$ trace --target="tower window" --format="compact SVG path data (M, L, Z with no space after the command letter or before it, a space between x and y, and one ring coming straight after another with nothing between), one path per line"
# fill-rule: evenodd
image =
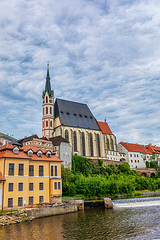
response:
M43 109L43 116L44 114L44 107Z
M69 112L67 112L67 115L69 115Z
M52 121L50 121L50 127L52 127Z
M74 112L74 116L78 116L75 114Z
M50 114L52 114L52 107L50 107Z
M48 97L46 95L46 103L48 103Z
M48 114L48 107L46 107L46 114Z
M48 121L46 121L46 127L48 127Z
M83 117L81 116L83 115L79 114L80 117Z

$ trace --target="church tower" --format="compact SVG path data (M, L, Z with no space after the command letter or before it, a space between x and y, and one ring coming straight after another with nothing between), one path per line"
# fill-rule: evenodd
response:
M46 79L45 90L43 91L42 98L43 115L42 120L42 137L44 137L49 138L53 136L54 128L54 93L52 89L51 91L51 86L49 72L49 64L47 64L47 75Z

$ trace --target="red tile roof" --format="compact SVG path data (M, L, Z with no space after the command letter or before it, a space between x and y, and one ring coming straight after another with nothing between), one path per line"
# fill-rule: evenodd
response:
M155 154L160 154L160 147L149 145L144 146L147 147L145 148Z
M113 134L109 126L106 122L102 122L98 121L97 122L99 126L102 131L102 133L107 134L113 135Z
M152 154L152 152L148 149L146 149L144 145L130 143L124 142L120 142L120 144L130 152L138 152L148 154Z

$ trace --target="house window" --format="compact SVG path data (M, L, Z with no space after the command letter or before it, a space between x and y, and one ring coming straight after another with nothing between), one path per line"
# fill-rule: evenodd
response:
M18 206L23 206L23 197L18 197Z
M43 176L43 165L40 165L39 168L39 176Z
M23 176L24 174L24 164L19 164L18 174L19 176Z
M57 182L54 182L54 189L57 190Z
M58 168L59 167L55 166L55 176L57 176L57 172Z
M19 183L18 186L18 191L23 191L23 183Z
M45 202L44 201L44 196L39 196L39 203Z
M53 166L51 166L51 176L53 176Z
M30 196L29 199L29 205L32 205L33 203L33 196Z
M139 164L139 159L138 162Z
M131 163L133 163L133 160L131 160Z
M136 154L134 154L134 157L136 157Z
M51 152L49 151L46 153L47 157L47 158L51 158Z
M34 187L33 183L29 183L29 191L33 191Z
M43 182L40 182L39 185L39 190L43 190Z
M13 183L9 183L8 186L8 192L13 192L13 188L14 184Z
M138 153L137 156L138 158Z
M11 176L14 176L14 163L9 163L9 174L7 175Z
M34 165L29 165L29 176L34 176Z
M8 198L8 207L13 207L13 198Z
M135 162L136 164L136 159Z
M61 187L61 182L58 182L58 188L60 191Z
M132 157L132 154L130 154L130 157Z

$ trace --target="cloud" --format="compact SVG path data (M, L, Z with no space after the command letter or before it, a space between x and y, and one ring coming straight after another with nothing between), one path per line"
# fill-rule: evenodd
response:
M6 0L0 3L0 43L1 47L0 58L0 86L1 106L0 131L12 134L18 139L36 132L41 137L41 119L42 115L41 98L45 83L47 61L50 61L50 67L51 83L55 93L55 97L86 103L91 109L95 117L99 120L106 118L113 132L119 141L137 142L144 144L151 142L155 144L160 143L158 133L160 129L159 119L160 115L159 105L160 101L159 95L160 89L159 83L160 75L160 44L159 40L160 34L160 18L159 14L160 4L157 0L130 1L120 0L97 1L83 0L53 1L49 0L45 1Z

